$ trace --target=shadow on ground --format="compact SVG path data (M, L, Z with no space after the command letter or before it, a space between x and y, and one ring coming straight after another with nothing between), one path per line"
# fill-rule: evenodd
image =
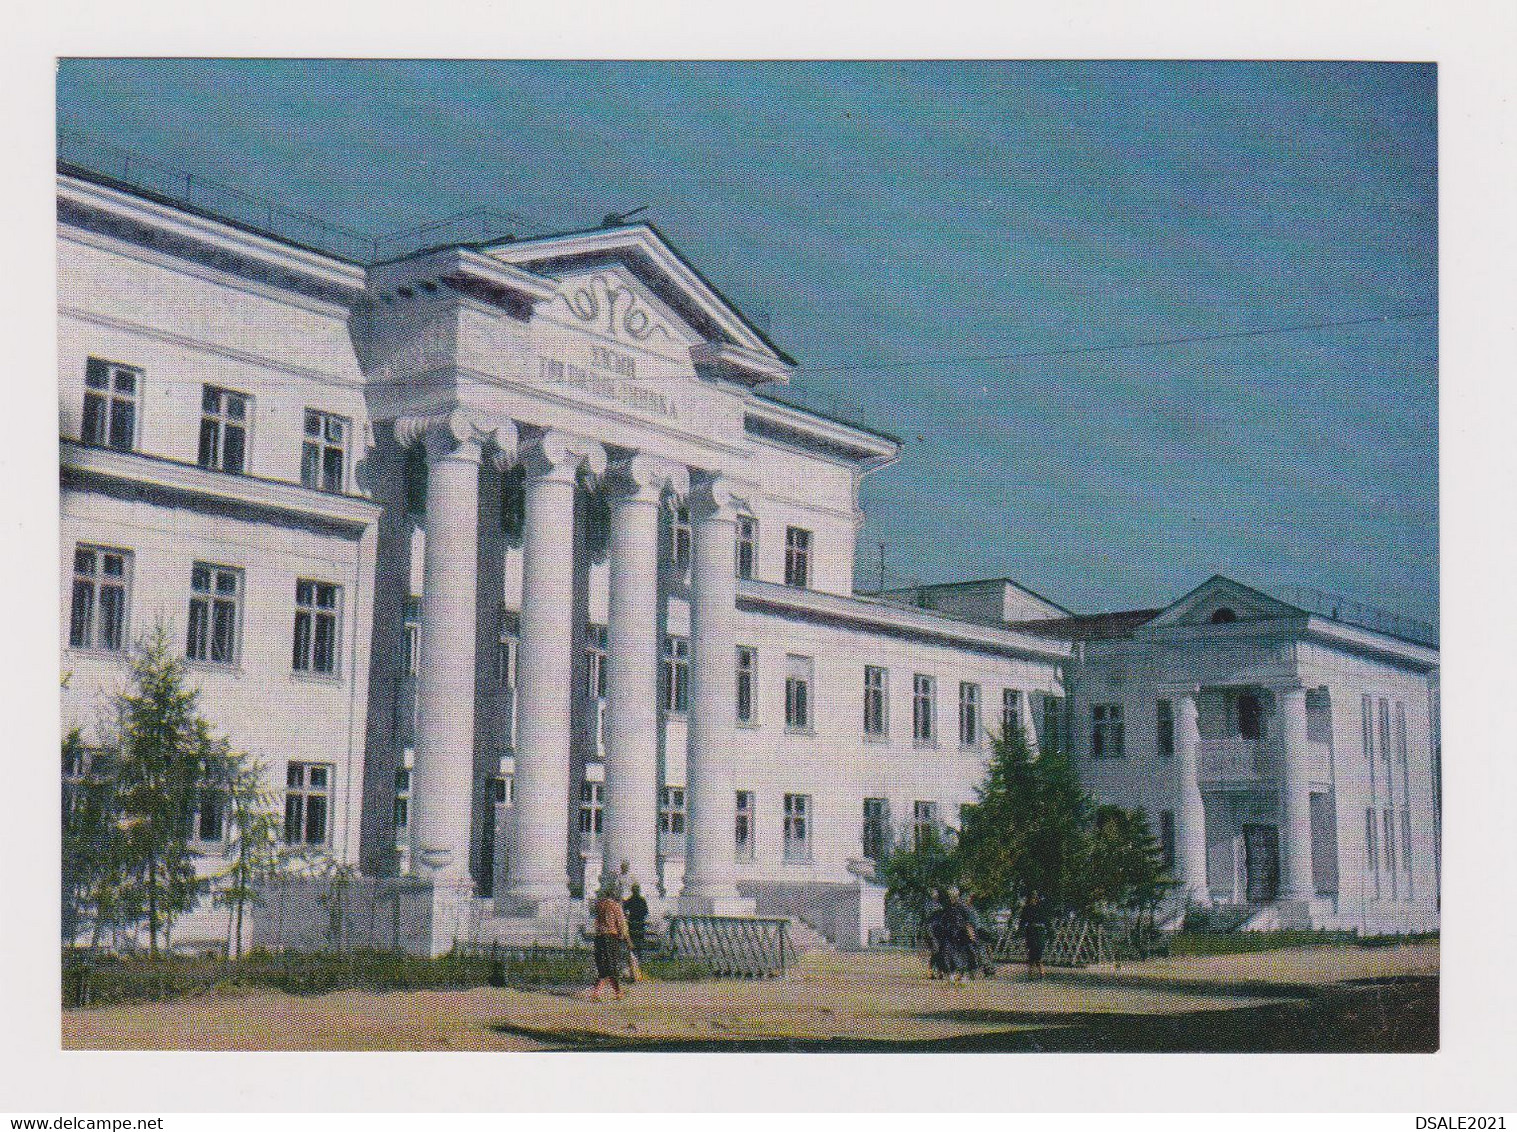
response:
M1008 1029L926 1040L834 1039L635 1040L582 1031L547 1032L498 1023L496 1032L528 1037L570 1050L712 1052L1437 1052L1439 985L1435 976L1401 976L1381 979L1361 979L1324 988L1275 986L1272 994L1285 1001L1220 1010L1213 1009L1173 1014L962 1010L927 1013L923 1017Z

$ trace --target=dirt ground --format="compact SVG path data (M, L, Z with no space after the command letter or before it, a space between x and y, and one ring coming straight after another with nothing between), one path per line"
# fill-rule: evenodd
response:
M956 985L929 979L922 957L912 953L810 954L789 977L764 981L645 982L634 985L622 1002L590 1003L583 993L497 989L379 993L351 991L302 998L273 991L63 1012L62 1046L72 1049L277 1050L510 1050L580 1049L761 1050L1436 1050L1438 946L1434 943L1390 948L1315 948L1215 957L1188 957L1054 974L1030 984L1019 969L1005 967L997 978Z

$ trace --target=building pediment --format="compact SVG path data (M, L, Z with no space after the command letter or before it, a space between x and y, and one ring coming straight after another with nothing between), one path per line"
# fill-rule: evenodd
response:
M481 250L497 260L558 281L560 293L540 310L543 315L560 319L620 343L666 354L676 350L695 365L715 376L749 385L787 381L796 365L650 225L637 224L553 237L497 244Z
M1143 628L1150 631L1179 626L1219 624L1275 619L1302 616L1304 611L1218 574L1173 603Z

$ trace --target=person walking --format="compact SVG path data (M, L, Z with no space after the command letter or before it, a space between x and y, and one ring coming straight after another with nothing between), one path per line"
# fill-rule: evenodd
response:
M636 981L641 978L640 963L644 953L646 942L646 928L649 909L646 899L642 896L640 885L634 882L630 888L630 894L623 902L623 908L629 931L630 948L628 965L632 980Z
M949 889L945 905L945 945L946 965L951 983L962 983L974 971L976 938L967 908L961 899L957 889Z
M1026 948L1029 981L1043 976L1042 962L1044 949L1046 926L1046 914L1039 894L1035 890L1029 894L1023 906L1019 924Z
M625 996L620 981L626 952L630 951L630 936L627 921L614 882L602 886L594 908L594 953L597 981L590 997L592 1001L600 1001L603 990L609 986L617 1000Z
M950 973L948 953L948 936L949 930L946 892L938 889L934 894L935 905L925 920L925 926L929 947L929 977L935 979L947 978Z

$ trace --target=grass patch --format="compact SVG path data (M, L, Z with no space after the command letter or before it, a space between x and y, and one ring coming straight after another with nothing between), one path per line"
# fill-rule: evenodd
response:
M1355 946L1361 942L1355 933L1338 931L1296 931L1222 932L1199 932L1181 931L1170 938L1170 955L1226 955L1269 951L1279 949L1318 946Z
M370 951L273 953L256 950L237 960L168 954L157 957L104 955L65 951L63 961L62 999L65 1009L243 993L255 989L272 989L298 995L317 995L339 990L404 991L437 988L468 988L488 985L524 989L584 984L593 979L593 961L589 951L553 951L492 958L488 955L450 954L434 958L395 952ZM708 968L696 961L671 957L651 957L642 963L646 977L666 981L693 981L711 977Z

